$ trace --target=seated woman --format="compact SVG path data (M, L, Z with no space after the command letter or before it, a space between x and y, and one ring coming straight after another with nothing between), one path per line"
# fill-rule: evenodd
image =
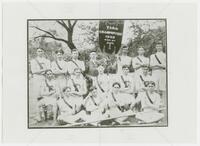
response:
M98 69L98 75L92 78L93 80L93 85L97 88L97 92L98 96L99 94L103 94L101 95L103 96L108 93L110 88L109 89L110 85L110 77L106 74L104 73L105 67L103 65L99 65L97 69Z
M76 103L75 105L73 101L74 96L71 91L71 88L67 86L63 90L63 94L59 100L57 101L57 105L60 113L57 119L57 121L61 124L66 124L70 123L71 124L75 123L80 119L81 119L82 115L83 117L85 113L83 112L78 112L76 107Z
M90 88L90 92L88 96L85 98L84 103L85 109L88 114L87 115L84 120L87 121L98 121L96 122L93 123L97 123L104 118L105 118L104 115L105 111L104 113L106 106L106 102L105 98L107 97L103 96L101 95L103 94L98 94L97 90L98 89L94 86Z
M120 87L121 87L120 83L116 82L112 84L112 89L111 93L108 94L107 99L107 105L106 114L110 117L116 117L114 121L119 122L117 123L123 124L125 120L126 122L127 117L117 118L119 117L129 113L131 114L133 112L130 109L130 105L134 103L135 101L135 99L133 95L126 93L121 93L120 91Z
M131 107L134 107L136 103L141 102L142 108L142 112L137 113L136 116L136 117L139 121L139 123L152 123L160 121L164 116L164 114L160 113L161 102L160 96L159 94L155 92L155 82L151 81L149 81L147 85L147 91L141 92L139 92L137 99L136 97L136 102L131 105Z

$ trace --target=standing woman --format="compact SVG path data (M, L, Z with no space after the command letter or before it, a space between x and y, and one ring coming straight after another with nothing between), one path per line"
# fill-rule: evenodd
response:
M66 83L66 79L68 71L68 66L67 62L63 60L63 56L64 52L61 48L60 50L55 51L56 57L55 61L53 61L51 65L51 69L54 74L59 86L60 86L60 88L61 90L64 86L65 88Z
M162 98L162 102L165 104L166 103L166 99L165 95L166 91L166 55L163 51L163 47L162 42L158 42L156 45L156 53L151 55L150 58L150 66L152 69L152 76L158 80L158 90Z
M46 70L50 69L50 60L46 59L44 55L44 49L42 48L37 48L36 55L37 55L36 58L32 59L30 63L31 69L31 71L33 75L33 93L32 97L33 95L36 99L39 96L40 86L42 82L43 80L44 82L45 77L44 75Z
M149 64L149 58L145 57L144 55L145 51L144 48L140 47L139 47L137 52L138 54L138 56L134 57L132 61L132 65L135 71L135 74L138 75L142 73L142 66L148 66Z
M130 58L128 55L128 47L124 45L123 47L122 45L121 52L122 54L119 56L117 56L117 62L116 60L117 66L117 73L120 74L123 72L122 66L127 65L129 68L130 69L132 62L131 56Z

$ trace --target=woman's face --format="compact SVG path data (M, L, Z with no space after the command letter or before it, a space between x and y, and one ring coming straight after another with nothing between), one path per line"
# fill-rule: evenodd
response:
M81 70L79 69L75 69L74 73L76 76L80 76L81 74Z
M118 84L115 84L113 87L113 92L115 92L115 93L119 91L120 87Z
M63 54L59 52L56 54L57 59L62 59L63 58Z
M47 78L52 79L54 76L52 72L53 71L48 71L46 74Z
M37 49L37 53L36 51L37 55L37 56L42 57L44 54L44 50L40 49Z

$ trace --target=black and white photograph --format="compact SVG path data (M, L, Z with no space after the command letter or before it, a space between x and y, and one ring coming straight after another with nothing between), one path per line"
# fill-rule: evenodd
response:
M78 128L129 127L168 127L168 108L167 67L167 19L155 19L150 19L27 19L27 76L28 90L27 101L28 128Z

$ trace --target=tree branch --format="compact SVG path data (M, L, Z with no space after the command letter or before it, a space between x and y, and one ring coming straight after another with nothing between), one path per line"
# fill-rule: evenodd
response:
M70 28L72 27L70 20L68 20L69 29Z
M60 38L56 38L51 36L43 35L39 35L41 36L34 37L34 39L41 38L51 38L55 40L65 42L67 45L69 42L65 40Z
M51 38L55 40L62 41L68 44L69 42L67 40L60 38L55 37L53 34L47 31L35 26L31 26L32 28L36 28L36 29L46 33L48 35L41 35L33 38L35 39L41 37Z
M72 26L72 29L74 27L77 22L77 20L75 20Z
M62 26L69 32L71 30L69 28L63 20L58 21L60 20L55 21L60 24Z
M43 32L44 32L53 37L55 37L53 34L47 31L35 26L31 26L29 27L35 28Z

